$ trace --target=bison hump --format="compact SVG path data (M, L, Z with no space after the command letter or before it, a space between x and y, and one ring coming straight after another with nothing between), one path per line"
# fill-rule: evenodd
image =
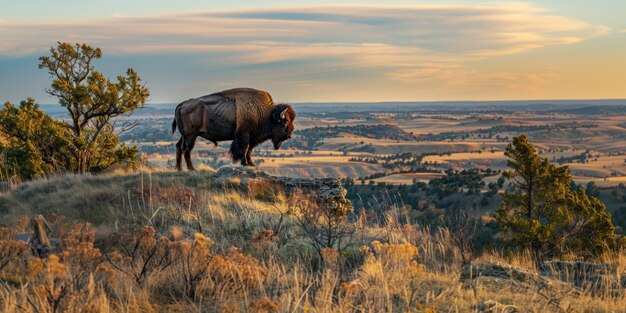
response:
M237 128L246 127L251 127L260 123L263 119L268 117L274 105L271 95L265 91L249 88L237 88L224 91L214 94L222 96L235 103L236 113Z
M271 96L268 92L261 90L250 88L235 88L216 93L213 95L220 95L227 98L232 100L239 104L273 104L273 100Z

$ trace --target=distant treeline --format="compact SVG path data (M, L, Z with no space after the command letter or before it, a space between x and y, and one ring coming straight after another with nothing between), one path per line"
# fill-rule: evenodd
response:
M383 124L377 125L358 125L351 126L338 126L316 127L299 130L294 131L295 139L287 142L285 146L301 149L313 149L322 144L325 139L336 137L342 137L346 134L358 137L376 139L383 139L403 141L408 141L417 140L419 137L396 126ZM364 145L366 143L362 142L360 144Z

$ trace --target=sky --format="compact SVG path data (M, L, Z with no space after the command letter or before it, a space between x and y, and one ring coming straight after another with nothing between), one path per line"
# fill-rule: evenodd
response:
M626 99L626 0L466 1L431 0L427 1L361 1L291 0L220 1L120 0L98 1L0 0L0 101L18 102L31 96L41 103L57 103L43 91L52 82L46 71L38 69L38 59L59 41L85 43L102 48L103 57L95 62L96 69L113 79L130 67L137 71L151 91L150 103L173 103L233 87L253 87L269 91L277 102L341 102L578 99Z

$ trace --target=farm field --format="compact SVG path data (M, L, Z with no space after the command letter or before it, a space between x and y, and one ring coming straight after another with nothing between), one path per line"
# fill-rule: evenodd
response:
M379 178L378 178L372 180L377 183L381 183L397 185L403 184L408 185L412 184L415 182L421 182L428 183L432 179L441 177L445 174L439 173L403 173L401 174L393 174Z
M519 105L514 102L507 106L492 106L488 103L463 106L441 103L434 104L404 103L400 106L369 104L332 104L334 111L321 113L318 108L328 104L294 104L298 113L294 138L286 143L281 150L274 151L268 143L254 150L259 168L276 175L304 177L347 177L356 178L376 176L373 181L389 184L405 184L413 181L428 182L429 176L406 172L418 165L440 173L447 169L460 170L472 168L502 170L507 166L503 151L512 138L520 134L527 134L542 156L553 162L569 166L577 182L584 184L592 181L603 187L617 186L626 175L626 152L623 147L626 140L626 104L599 105L592 101L586 104L581 102ZM172 168L174 159L176 135L170 135L169 130L174 105L156 105L136 114L141 125L121 139L139 147L147 161L158 167ZM228 153L229 142L221 142L217 148L200 138L194 151L194 160L207 168L216 168L229 164ZM419 162L408 165L391 161L409 155L420 158Z
M344 156L342 153L330 150L316 151L310 155L305 155L281 156L276 153L272 153L270 157L261 157L262 162L258 167L263 170L274 175L302 177L357 177L369 175L380 172L383 169L378 165L359 162L351 162L348 160L354 156ZM371 155L369 154L355 153L355 156ZM291 151L287 151L288 155L292 155Z

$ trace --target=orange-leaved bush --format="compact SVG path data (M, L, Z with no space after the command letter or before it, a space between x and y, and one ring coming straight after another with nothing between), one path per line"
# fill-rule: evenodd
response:
M131 277L140 286L144 285L149 277L154 273L163 270L172 264L172 242L167 238L163 236L159 236L154 228L146 226L137 230L131 230L112 235L112 245L117 248L105 255L110 266Z

